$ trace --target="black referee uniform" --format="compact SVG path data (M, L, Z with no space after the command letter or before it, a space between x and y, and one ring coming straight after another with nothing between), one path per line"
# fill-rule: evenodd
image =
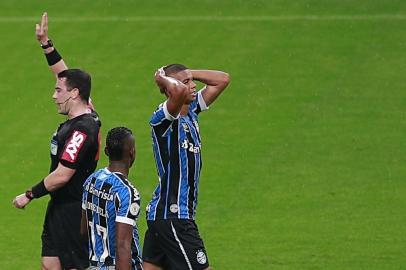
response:
M54 171L60 162L63 166L76 170L75 173L66 185L55 191L50 193L51 198L48 205L43 228L42 237L42 257L59 257L63 268L68 269L72 268L83 269L89 265L88 255L87 238L80 234L81 214L81 202L83 190L83 184L89 175L94 172L99 157L100 139L100 128L101 124L95 111L75 117L62 123L54 134L51 143L51 163L50 172Z

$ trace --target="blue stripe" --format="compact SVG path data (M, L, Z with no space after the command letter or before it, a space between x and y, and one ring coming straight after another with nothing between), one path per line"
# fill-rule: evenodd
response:
M163 106L160 106L158 110L155 112L151 118L150 123L150 125L154 126L158 125L163 121L166 119L165 114L163 110Z
M179 215L180 218L189 218L188 201L188 191L189 187L188 178L188 163L187 154L188 148L184 148L180 146L179 149L180 149L179 153L180 159L181 176L180 183L179 183L181 187L178 195ZM180 125L181 135L182 133L181 139L182 143L186 138L187 140L187 136L186 133L183 128L183 122L187 125L187 121L182 121ZM188 126L190 131L190 127L188 124Z

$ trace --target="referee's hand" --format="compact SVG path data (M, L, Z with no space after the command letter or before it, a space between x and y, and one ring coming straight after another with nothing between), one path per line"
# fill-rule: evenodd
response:
M41 18L41 22L40 24L36 24L36 37L38 41L42 44L46 44L49 39L48 36L48 16L46 12L44 12Z
M21 209L23 209L31 200L27 197L25 193L24 193L17 196L13 199L13 204L16 208Z

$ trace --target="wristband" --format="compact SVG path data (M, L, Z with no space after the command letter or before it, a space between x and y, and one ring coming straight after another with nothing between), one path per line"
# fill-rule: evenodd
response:
M61 56L55 48L53 48L55 49L51 52L47 54L45 54L45 56L47 60L49 66L55 65L57 63L61 60L62 60L62 58Z
M39 198L44 196L48 194L49 194L49 192L46 188L44 182L44 180L42 180L36 185L32 187L31 191L33 198Z

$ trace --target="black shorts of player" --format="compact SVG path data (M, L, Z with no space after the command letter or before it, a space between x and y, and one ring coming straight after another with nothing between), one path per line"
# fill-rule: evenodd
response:
M42 237L42 257L59 257L63 269L83 269L87 268L89 264L88 251L88 242L87 235L84 236L80 234L81 214L81 202L76 201L72 202L55 203L51 200L48 205L43 228Z
M204 269L209 266L209 262L203 241L200 237L196 223L192 220L178 219L168 219L166 220L147 221L148 228L145 234L143 253L143 260L166 269L176 270L195 269Z

